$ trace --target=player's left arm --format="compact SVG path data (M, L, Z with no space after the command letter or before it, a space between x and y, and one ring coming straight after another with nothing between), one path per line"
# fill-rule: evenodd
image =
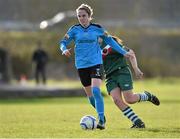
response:
M123 55L126 55L128 52L126 50L119 46L119 45L111 36L106 33L105 33L103 37L102 35L102 37L106 44L108 44L115 50L119 53Z
M115 50L119 53L125 56L126 57L131 57L131 54L124 49L120 46L118 45L121 45L117 43L112 37L103 27L99 26L98 29L98 31L101 35L100 36L107 45L109 45Z
M125 48L126 50L127 48L130 54L131 52L131 57L128 57L129 60L131 64L135 74L137 78L142 78L143 76L143 72L139 69L137 61L136 56L133 50L126 47Z

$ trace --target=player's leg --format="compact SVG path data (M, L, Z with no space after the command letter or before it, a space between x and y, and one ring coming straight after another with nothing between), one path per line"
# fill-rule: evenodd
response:
M99 121L102 121L103 125L104 123L104 104L103 99L101 95L100 89L99 88L102 81L101 79L100 79L102 75L99 72L100 67L98 66L93 66L93 67L81 69L78 69L78 73L82 84L86 93L87 97L88 97L89 101L94 108L96 108L97 114L98 112ZM104 127L100 127L100 129L104 129Z
M128 119L132 121L133 125L133 127L140 128L144 128L145 126L145 125L139 117L135 113L123 100L122 94L120 88L118 86L118 80L116 79L119 79L115 76L113 77L112 75L111 78L107 83L106 86L108 91L112 98L115 104L120 110ZM135 125L137 126L134 126Z
M160 106L160 102L158 98L154 95L153 94L146 91L145 91L142 93L138 93L136 94L131 91L133 90L127 90L129 91L124 91L124 92L123 94L125 99L127 103L132 104L137 103L135 102L149 101L153 103L153 104L158 106L159 104Z
M136 94L135 95L132 91L133 87L133 81L130 69L128 68L124 68L123 70L122 68L121 76L119 80L119 85L121 86L121 90L123 90L123 95L126 102L130 104L133 104L137 102L145 101L149 101L156 105L159 105L160 103L157 97L154 95L146 91L142 93Z
M105 122L104 111L104 102L100 89L100 87L102 83L103 74L102 65L95 65L97 66L93 66L91 69L91 75L92 81L91 79L92 85L91 83L92 88L92 92L95 100L95 104L96 110L98 114L99 122L97 128L102 129L106 128L105 127L105 124L106 120Z
M110 93L109 93L112 98L115 105L122 111L128 107L129 106L125 103L124 102L120 91L119 87L114 88Z
M102 82L102 81L101 79L93 78L92 79L92 92L95 100L95 104L96 110L98 114L99 122L97 128L102 129L106 128L105 127L104 111L104 103L102 95L100 90L100 86Z
M97 107L98 106L98 110L96 111L99 111L99 103L98 105L99 102L100 101L95 101L94 97L94 95L92 95L92 90L91 92L92 88L91 86L86 86L88 87L84 87L84 89L88 98L91 105L96 109L95 102L96 102ZM98 125L99 130L100 129L104 129L104 125L102 126ZM101 123L105 123L106 121L105 115L104 117L104 122ZM99 118L101 114L98 114L98 116ZM96 97L97 99L97 96ZM101 104L101 103L100 102L100 104Z
M91 85L89 86L84 87L84 89L85 91L90 104L95 108L95 101L94 97L92 93L92 89Z
M87 68L82 68L84 69L79 69L78 72L80 78L81 84L82 84L85 91L85 92L90 104L95 108L95 101L94 97L92 93L91 82L90 70Z
M140 97L140 95L136 94L133 93L132 90L124 90L123 93L124 98L127 103L129 104L133 104L139 101Z

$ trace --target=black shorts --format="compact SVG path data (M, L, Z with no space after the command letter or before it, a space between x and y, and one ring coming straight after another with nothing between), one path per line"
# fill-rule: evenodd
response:
M91 84L91 80L92 78L96 78L103 79L103 66L101 65L96 65L91 67L78 69L78 72L80 79L81 82L84 87L92 85Z

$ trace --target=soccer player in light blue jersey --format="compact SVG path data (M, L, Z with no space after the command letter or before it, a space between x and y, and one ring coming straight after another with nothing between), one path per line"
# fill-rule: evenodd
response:
M61 40L59 45L63 55L70 57L71 53L69 49L67 49L67 47L72 40L74 41L75 45L75 65L78 71L78 72L80 79L85 91L90 103L96 110L98 114L99 122L97 126L97 128L101 129L105 129L104 104L103 99L103 98L100 91L100 86L102 82L102 72L103 74L102 65L102 57L100 45L99 40L102 39L119 53L125 56L126 57L131 57L131 53L128 52L119 46L117 42L113 40L111 36L109 35L108 34L106 30L100 26L101 25L91 23L93 12L92 8L88 5L84 4L81 4L76 10L78 20L80 24L75 25L70 28L62 40Z

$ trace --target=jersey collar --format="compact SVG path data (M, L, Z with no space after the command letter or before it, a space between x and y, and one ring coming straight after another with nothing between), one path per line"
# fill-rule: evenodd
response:
M91 23L90 22L89 26L85 27L80 24L81 27L85 29L87 29L93 24Z

